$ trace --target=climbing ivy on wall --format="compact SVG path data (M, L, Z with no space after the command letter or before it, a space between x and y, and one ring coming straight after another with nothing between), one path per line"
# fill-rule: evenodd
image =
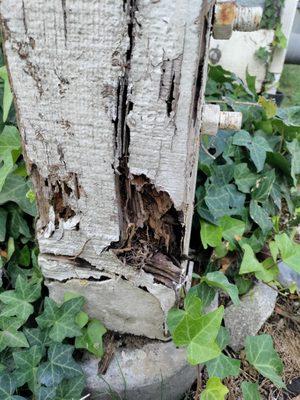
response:
M262 19L260 26L263 29L274 29L279 23L280 25L280 17L281 11L285 3L285 0L265 0L264 11Z
M266 69L266 76L263 83L263 90L268 91L266 90L274 84L274 74L268 71L272 62L274 53L276 49L282 49L286 48L287 44L287 39L284 34L282 30L281 17L281 13L283 8L285 4L285 0L277 0L273 1L269 0L266 0L265 3L264 11L261 23L260 28L265 29L270 29L274 31L274 37L273 41L270 46L266 47L261 47L257 50L255 54L257 58L265 65Z

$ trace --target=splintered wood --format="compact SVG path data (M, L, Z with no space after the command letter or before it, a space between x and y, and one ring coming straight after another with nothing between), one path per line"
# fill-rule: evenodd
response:
M210 4L201 0L127 0L121 1L99 0L1 0L1 18L5 49L26 162L37 194L39 216L37 221L36 232L41 253L39 261L52 297L62 299L64 291L77 291L86 296L89 313L102 320L109 329L161 339L165 339L165 315L175 302L177 289L185 280L185 263L183 259L187 255L192 217L200 122L206 68L207 28L210 16Z

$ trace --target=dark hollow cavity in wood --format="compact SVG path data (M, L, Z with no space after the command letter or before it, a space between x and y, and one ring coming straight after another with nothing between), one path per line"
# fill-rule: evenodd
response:
M132 52L134 47L136 22L135 15L137 9L136 0L124 2L124 9L128 17L128 27L129 45L126 55L126 62L124 74L119 80L117 91L117 116L113 122L115 127L115 163L116 183L119 202L119 208L121 231L120 240L111 244L110 248L123 262L151 273L156 281L169 287L173 287L181 280L181 266L182 240L184 235L183 220L183 213L176 210L168 193L157 189L145 175L131 175L128 166L130 142L130 129L126 122L127 115L134 108L134 104L130 100L130 72ZM166 99L168 110L171 113L173 98L174 86L172 75L170 90ZM172 97L170 100L170 92Z

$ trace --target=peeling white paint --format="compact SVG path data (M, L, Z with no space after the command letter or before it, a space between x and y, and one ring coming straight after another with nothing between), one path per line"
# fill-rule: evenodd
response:
M195 105L200 87L195 89L199 71L200 54L205 42L204 19L211 3L200 0L163 0L156 2L140 0L134 16L126 13L126 3L107 0L68 0L66 9L60 0L48 2L41 0L2 0L0 7L5 37L5 47L28 169L31 173L38 197L39 217L36 230L40 249L40 265L47 280L51 295L59 299L65 289L75 287L87 297L87 307L92 314L103 318L109 329L164 339L165 314L175 304L175 291L156 282L153 275L121 262L109 247L120 240L122 210L117 179L120 153L118 127L122 121L130 129L130 142L127 162L130 174L144 175L160 190L167 192L177 209L182 211L185 227L184 252L187 252L191 225L199 136L199 123L202 99ZM128 83L125 104L121 104L119 89L122 80ZM124 120L120 121L120 112L126 113ZM128 308L123 316L122 306ZM134 306L138 308L135 316ZM129 323L124 316L128 315Z

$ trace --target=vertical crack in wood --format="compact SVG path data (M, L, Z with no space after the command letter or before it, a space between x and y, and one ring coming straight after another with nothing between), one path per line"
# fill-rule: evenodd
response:
M124 262L136 268L141 268L150 273L154 276L155 281L172 288L181 281L182 240L184 235L183 220L183 213L176 210L168 193L157 189L147 176L131 174L128 166L130 141L130 129L127 123L127 115L133 110L134 105L130 100L130 72L132 53L134 48L135 30L137 5L135 0L124 1L124 5L128 18L128 24L127 28L129 40L129 45L126 54L126 62L124 74L119 81L117 91L117 110L115 124L115 168L118 195L119 199L121 232L119 241L111 243L110 249ZM176 73L178 68L172 64L171 79L165 99L169 116L173 110L175 95L175 89L178 79ZM178 62L181 64L181 57Z
M199 99L201 94L201 90L203 77L203 66L205 55L205 42L206 38L202 37L203 42L204 42L202 46L201 47L200 58L199 56L198 70L195 87L195 92L193 106L193 121L195 122L197 118L198 112ZM204 20L204 27L203 32L205 32L207 28L207 21L205 17Z
M195 84L192 119L195 127L197 123L197 118L199 114L199 105L203 103L207 70L208 67L207 62L208 58L207 55L209 44L212 19L212 15L213 9L212 4L207 0L203 2L200 18L203 22L201 26L200 39L200 49L198 65L198 70Z
M63 13L63 21L64 35L65 43L65 47L67 47L67 17L66 0L61 0Z
M25 32L26 36L28 34L28 30L26 16L26 12L25 7L24 0L22 0L22 6L23 20L24 30L25 28Z
M173 74L172 79L171 85L168 98L166 101L167 107L167 114L170 118L171 113L173 110L173 103L175 99L174 96L175 78L175 74Z
M175 59L169 60L171 59L164 60L162 64L162 70L161 77L159 98L166 102L166 109L168 117L172 117L172 113L176 113L177 104L179 95L179 91L181 74L181 69L183 56L182 54Z

